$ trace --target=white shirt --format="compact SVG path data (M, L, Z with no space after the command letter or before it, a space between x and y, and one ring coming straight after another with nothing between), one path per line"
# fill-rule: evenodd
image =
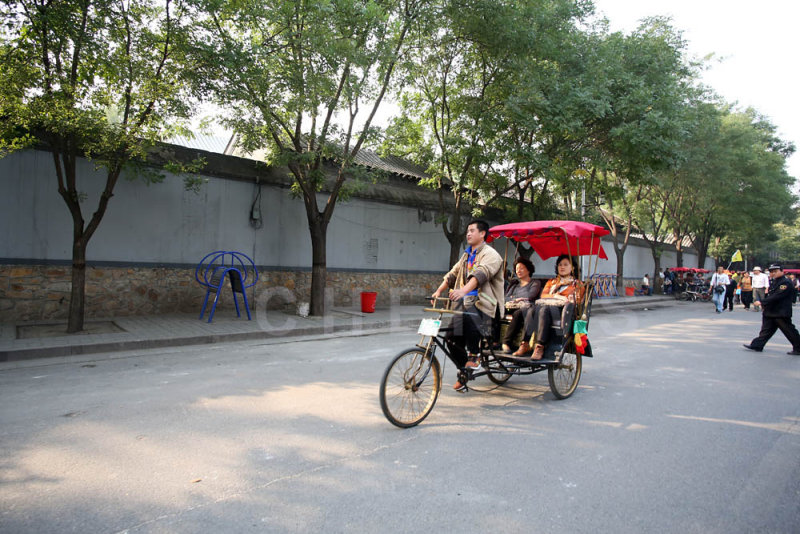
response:
M753 273L751 277L753 289L761 288L765 289L769 287L769 277L766 273L762 273L758 274Z
M721 285L728 285L730 282L728 275L724 273L720 274L718 273L714 273L711 280L710 285L714 287Z
M642 284L648 286L650 285L650 282L649 277L644 277L642 281Z

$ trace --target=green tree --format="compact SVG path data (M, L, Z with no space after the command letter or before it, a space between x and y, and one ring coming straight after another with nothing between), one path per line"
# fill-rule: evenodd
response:
M600 173L601 181L601 187L604 193L605 207L598 211L604 223L611 233L612 244L617 262L616 282L617 292L623 295L624 287L624 256L628 246L631 235L634 229L634 208L636 201L643 193L644 184L639 184L633 186L614 173Z
M598 41L595 50L601 74L596 74L599 98L596 112L586 123L594 144L590 162L600 179L596 185L603 193L609 215L622 222L626 232L620 232L611 224L617 263L617 285L620 292L623 286L624 258L631 226L637 227L644 235L650 246L656 266L653 279L659 281L657 274L662 250L661 242L669 228L666 203L673 193L668 190L658 190L657 173L673 168L681 161L680 141L685 135L689 125L684 104L691 94L694 73L693 66L685 61L685 45L680 35L664 18L652 18L644 21L636 31L628 35L613 33ZM606 216L607 224L615 219Z
M577 27L590 12L588 5L577 3L560 5L546 25L548 32L539 31L535 48L529 48L529 53L520 56L513 68L513 77L504 111L508 128L498 136L499 152L507 162L507 179L503 189L510 183L517 199L517 217L537 219L577 217L583 212L581 192L591 188L596 177L585 164L591 159L592 141L588 127L592 120L608 108L602 86L601 63L597 56L597 42L601 34Z
M720 111L721 116L718 136L713 149L703 153L705 172L693 176L699 201L694 212L694 222L691 234L698 256L699 265L704 264L709 248L714 241L727 236L732 246L739 249L746 243L754 244L772 241L772 228L775 223L792 221L793 213L791 208L796 199L790 189L795 180L786 172L786 160L794 151L794 146L778 138L775 126L752 109L737 113L724 106ZM729 251L720 250L716 252L718 259Z
M52 154L58 190L72 217L73 229L71 292L67 332L82 331L84 320L86 246L101 222L122 171L144 160L149 146L174 134L175 119L188 115L188 92L181 73L187 70L184 60L186 14L182 1L129 0L125 1L97 0L6 0L0 4L0 17L4 22L0 35L0 154L39 142ZM94 212L87 222L84 216L83 200L86 195L76 165L80 157L90 157L105 173L105 184ZM152 182L164 177L153 172L130 173Z
M443 230L450 244L450 262L454 263L460 255L467 213L487 207L512 189L526 170L512 160L511 148L528 134L523 128L515 128L514 117L509 111L510 98L522 89L520 70L539 68L552 58L586 6L569 0L450 0L443 3L437 31L426 31L415 48L406 77L409 83L403 103L404 116L390 126L383 147L390 152L392 145L417 138L418 146L411 154L422 154L431 178L427 184L439 191ZM519 193L524 197L527 185ZM411 135L421 132L423 137Z
M409 37L423 18L428 2L421 0L288 0L276 2L243 2L232 0L194 0L198 13L197 76L206 83L205 90L225 111L224 122L239 134L241 148L249 152L264 150L269 163L287 165L294 181L293 192L303 199L312 246L311 314L323 315L327 267L327 229L338 200L348 197L357 182L356 156L375 133L372 123L406 50ZM336 174L326 175L326 166L333 162Z
M774 230L777 235L776 247L779 258L785 261L800 261L800 216L796 215L790 223L778 223L774 225Z

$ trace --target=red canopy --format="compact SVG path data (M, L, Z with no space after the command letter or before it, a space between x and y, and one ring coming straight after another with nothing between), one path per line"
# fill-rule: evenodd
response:
M682 273L688 272L692 270L692 269L685 267L673 267L675 268L670 268L670 270L671 272Z
M582 255L597 255L604 260L608 258L601 244L600 237L611 233L607 229L590 223L571 221L530 221L496 226L490 229L486 241L490 242L497 238L504 237L520 242L528 242L542 259L547 259L561 254Z

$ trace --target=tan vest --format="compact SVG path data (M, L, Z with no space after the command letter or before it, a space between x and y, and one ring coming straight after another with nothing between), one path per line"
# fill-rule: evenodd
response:
M478 309L492 318L499 308L501 317L505 314L503 259L497 251L487 244L479 245L471 270L468 265L468 256L466 252L444 277L451 289L458 289L464 286L471 276L478 279L478 299L476 305Z

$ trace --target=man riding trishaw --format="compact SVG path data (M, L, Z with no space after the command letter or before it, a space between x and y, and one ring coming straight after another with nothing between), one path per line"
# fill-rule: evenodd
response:
M581 374L581 356L593 356L587 337L592 294L594 287L593 279L582 280L576 258L583 256L594 258L608 259L599 239L609 231L593 224L571 221L538 221L508 224L489 228L483 221L477 220L468 224L467 237L468 248L431 297L433 307L423 310L437 314L438 318L423 320L418 331L422 338L417 345L398 354L388 366L381 383L380 397L382 410L389 421L400 427L415 426L431 412L441 389L442 368L434 353L440 348L457 366L457 378L454 389L468 391L468 383L482 376L501 386L512 376L547 371L552 393L561 400L574 394ZM556 264L556 276L542 291L542 306L530 306L528 334L516 344L520 347L514 354L501 349L500 329L509 321L504 319L503 281L504 261L488 243L500 238L527 244L543 259L560 256ZM442 322L445 316L452 318L449 325ZM446 298L441 296L450 288Z

